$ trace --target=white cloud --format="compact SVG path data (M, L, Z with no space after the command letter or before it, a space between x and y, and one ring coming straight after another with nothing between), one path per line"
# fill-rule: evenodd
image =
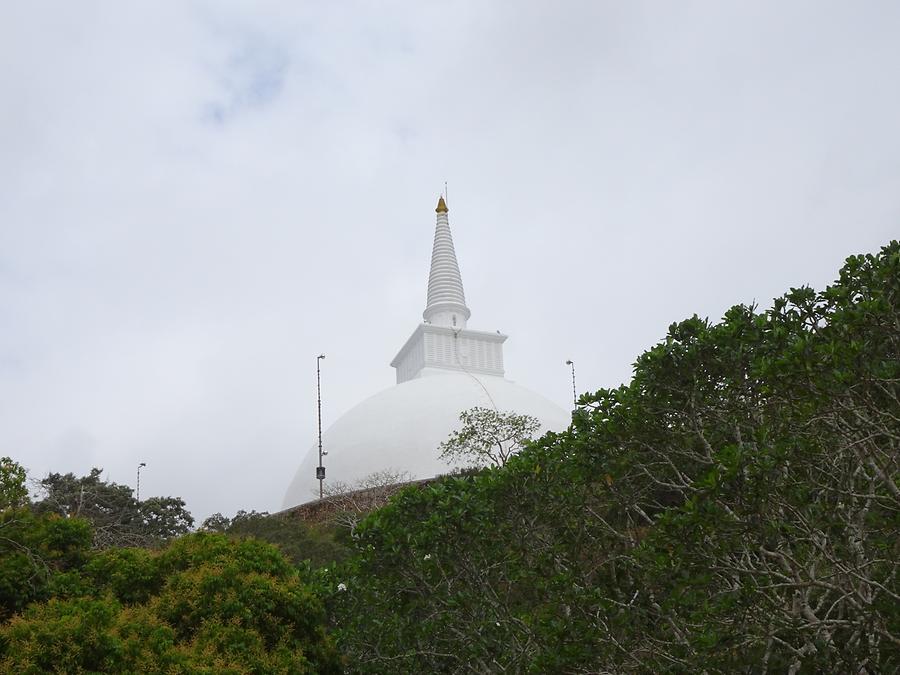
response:
M697 313L716 317L736 301L767 300L792 285L828 283L846 254L873 250L895 234L900 207L900 93L892 81L900 63L896 4L760 3L742 7L712 3L610 3L308 4L270 3L7 3L0 11L0 417L0 446L38 474L104 466L114 480L131 483L137 461L148 462L141 492L182 495L199 518L215 510L276 509L292 472L314 437L314 356L325 350L325 422L394 380L387 364L419 319L424 299L436 194L449 179L451 218L474 327L506 330L508 375L567 405L569 398L567 357L577 362L580 388L594 389L627 379L633 357L662 335L669 322Z

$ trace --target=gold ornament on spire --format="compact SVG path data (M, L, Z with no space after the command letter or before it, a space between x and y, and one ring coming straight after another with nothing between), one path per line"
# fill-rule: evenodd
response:
M443 196L441 196L437 205L436 210L437 213L447 213L448 209Z

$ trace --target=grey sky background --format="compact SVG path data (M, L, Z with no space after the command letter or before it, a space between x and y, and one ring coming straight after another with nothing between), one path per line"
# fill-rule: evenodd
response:
M389 362L422 317L437 197L448 180L450 219L474 328L507 332L506 376L568 407L571 393L567 358L575 359L580 391L627 381L634 357L662 337L669 323L696 314L717 319L731 304L756 301L764 306L792 285L825 286L849 253L874 252L900 231L900 2L456 2L301 3L255 2L5 2L0 9L0 451L24 464L33 476L103 467L109 479L133 485L137 462L146 461L141 494L182 495L198 521L215 511L276 510L295 469L315 438L315 356L323 350L324 423L395 381Z

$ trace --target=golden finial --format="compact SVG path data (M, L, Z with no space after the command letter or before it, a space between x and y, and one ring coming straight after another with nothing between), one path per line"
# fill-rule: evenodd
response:
M440 196L438 204L436 210L437 213L447 213L448 209L443 196Z

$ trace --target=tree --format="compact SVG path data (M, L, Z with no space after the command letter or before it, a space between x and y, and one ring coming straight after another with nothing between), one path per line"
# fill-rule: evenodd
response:
M200 527L200 531L223 534L227 532L231 524L231 519L218 512L204 519Z
M459 417L462 427L452 433L448 439L439 445L440 458L450 463L460 463L469 468L478 468L486 466L503 466L513 454L521 450L540 428L540 422L533 416L511 412L503 412L481 407L475 407L461 413Z
M181 498L171 497L152 497L137 503L136 532L150 543L166 541L189 532L194 520L186 509L186 504Z
M8 457L1 457L0 462L0 511L10 508L22 507L28 500L28 491L26 485L26 472L23 467Z
M876 255L849 257L836 283L819 293L808 288L792 289L765 311L739 304L715 324L696 317L671 325L663 340L638 358L630 384L584 396L569 431L537 439L496 469L461 478L451 476L417 490L405 490L359 525L356 558L333 576L330 603L342 647L357 669L373 672L519 671L562 672L836 672L859 673L893 672L900 668L900 415L900 243L893 242Z
M324 628L325 615L311 575L290 564L276 548L256 540L235 541L222 536L202 534L180 537L164 550L119 547L91 551L92 534L90 522L74 514L94 516L102 526L136 526L120 512L131 508L133 518L142 518L138 533L157 542L178 532L184 522L178 503L167 500L148 500L152 508L134 509L128 489L99 481L99 469L84 479L51 474L49 495L39 510L23 500L25 471L10 459L0 461L1 508L0 518L0 672L200 672L204 673L283 672L340 673L340 660ZM67 494L61 487L67 484L77 487Z
M282 553L296 565L307 564L314 568L323 567L345 559L349 556L350 550L347 545L347 537L338 529L327 524L310 524L284 515L253 511L249 512L241 510L231 520L218 512L206 519L201 526L201 530L225 534L234 539L254 538L277 546Z
M102 469L93 468L87 476L77 477L71 473L63 474L51 473L40 482L45 496L34 505L37 512L52 512L63 516L83 518L89 520L94 529L94 548L103 549L118 546L155 546L172 538L188 532L193 524L193 518L186 509L184 501L176 497L153 497L137 502L130 487L101 479Z
M331 521L348 530L352 538L359 522L368 514L386 504L392 496L405 487L411 480L410 472L387 469L374 472L351 483L336 481L325 483L325 497L334 510L329 517Z
M172 672L228 673L263 672L341 672L340 662L332 642L324 630L324 611L309 582L272 546L255 540L234 541L222 536L201 533L180 538L159 553L133 549L113 549L97 553L68 586L68 595L32 606L0 628L0 669L4 672Z
M26 473L23 467L9 458L0 458L0 620L4 620L14 613L20 611L31 602L48 597L55 578L82 563L86 557L91 539L91 530L88 522L78 519L65 519L53 514L37 514L31 508L27 498Z

